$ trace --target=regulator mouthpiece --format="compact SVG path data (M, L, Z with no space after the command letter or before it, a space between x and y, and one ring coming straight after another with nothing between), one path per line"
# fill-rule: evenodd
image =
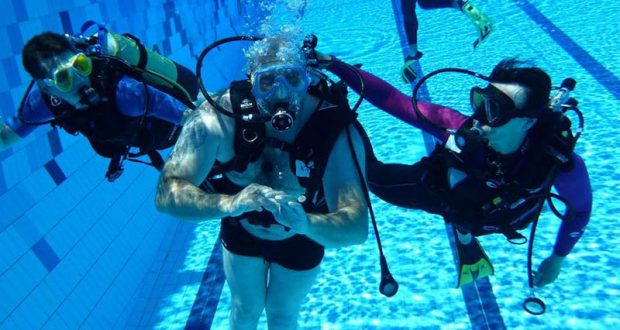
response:
M279 131L285 131L289 129L293 126L294 122L294 113L287 111L287 107L283 105L276 106L276 110L275 114L271 118L271 123L274 128Z

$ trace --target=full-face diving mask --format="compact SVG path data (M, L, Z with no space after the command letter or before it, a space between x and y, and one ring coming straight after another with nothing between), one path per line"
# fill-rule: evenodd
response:
M59 64L51 73L50 77L42 79L42 82L48 87L56 88L61 92L66 93L72 91L77 86L82 84L76 83L76 80L82 81L88 78L88 77L92 72L92 62L89 57L82 53L77 53L69 58L66 62Z
M294 123L300 97L306 92L310 84L310 79L306 70L303 66L287 64L282 64L258 70L251 77L251 81L253 86L252 91L258 102L270 112L273 127L282 131L289 129Z

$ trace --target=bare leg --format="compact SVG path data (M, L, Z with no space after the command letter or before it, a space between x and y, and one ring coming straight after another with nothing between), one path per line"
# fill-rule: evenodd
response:
M269 330L292 329L296 329L300 308L306 296L315 282L317 276L320 270L320 265L312 269L304 271L298 271L287 269L275 263L271 264L269 286L267 292L267 301L266 310Z
M230 329L235 330L256 329L261 314L264 308L265 303L267 280L267 270L269 265L262 258L243 256L232 253L223 247L223 261L225 274L231 293Z

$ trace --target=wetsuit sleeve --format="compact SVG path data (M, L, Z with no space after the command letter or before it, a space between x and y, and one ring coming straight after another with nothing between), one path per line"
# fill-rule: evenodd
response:
M183 112L187 108L184 104L173 97L151 86L146 85L130 77L123 77L118 84L116 94L116 100L118 111L123 114L130 117L136 117L144 114L145 100L146 100L145 85L148 90L149 102L149 108L147 111L147 116L151 116L176 124L180 124Z
M364 97L373 105L397 118L430 134L443 141L447 140L448 136L443 130L439 130L428 124L427 120L431 122L436 126L451 129L458 129L467 119L467 117L453 109L439 105L418 101L417 105L421 113L426 119L420 118L414 110L411 102L411 98L397 90L396 88L380 78L358 68L355 68L360 74L364 84ZM336 61L329 65L326 69L336 75L359 94L361 90L359 77L343 63Z
M52 118L52 114L44 100L40 90L35 86L25 100L24 107L22 111L28 117L26 118L35 121L43 121ZM15 133L22 138L26 137L28 135L38 127L37 125L30 125L23 122L18 118L17 113L11 117L6 119L5 124Z
M586 166L582 158L573 152L572 160L574 164L569 171L560 172L554 183L554 187L561 196L567 199L574 209L575 213L575 218L568 221L562 221L556 240L554 247L554 254L561 256L566 256L581 237L589 221L592 207L592 191Z

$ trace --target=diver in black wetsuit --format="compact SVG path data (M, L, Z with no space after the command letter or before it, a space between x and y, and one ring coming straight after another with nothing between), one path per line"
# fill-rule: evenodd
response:
M401 0L401 4L404 22L404 27L406 34L409 47L409 53L405 58L405 62L401 69L401 75L404 82L409 83L414 81L416 77L415 67L413 67L414 63L422 57L423 53L418 50L418 42L417 38L418 28L418 21L416 13L416 1L424 9L453 8L457 9L466 14L475 26L479 33L479 36L474 43L474 49L481 42L486 39L491 32L493 27L488 17L475 8L471 2L467 0Z

